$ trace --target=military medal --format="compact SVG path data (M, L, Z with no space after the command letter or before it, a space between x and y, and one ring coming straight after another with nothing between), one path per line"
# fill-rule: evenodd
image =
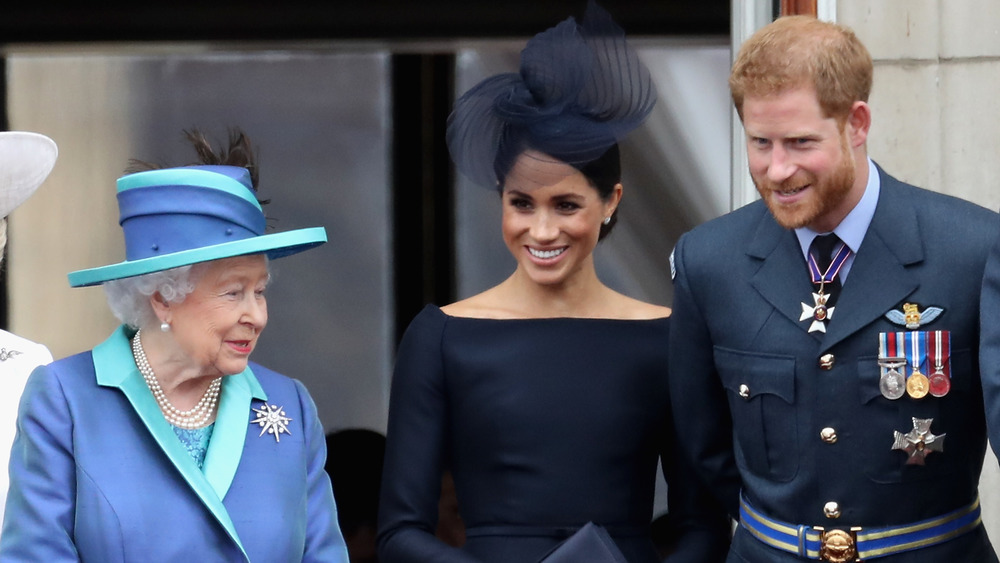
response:
M951 387L950 378L950 331L934 331L928 333L928 344L929 364L934 365L934 371L929 378L929 393L935 397L943 397L949 393Z
M944 452L944 441L946 434L942 434L938 436L931 433L930 429L933 419L912 418L913 429L905 434L894 430L894 442L891 449L905 451L908 455L906 465L925 465L925 457L932 452Z
M943 372L935 372L928 378L929 388L928 390L929 394L935 397L944 397L950 390L950 380Z
M908 358L911 364L912 370L906 381L906 389L908 394L915 399L920 399L927 395L929 390L929 379L919 370L926 356L926 338L927 334L924 332L909 332L905 334L905 340L909 350Z
M807 332L826 332L826 327L824 323L832 317L835 307L827 307L826 304L830 296L823 293L822 283L818 293L812 293L814 303L812 307L803 302L801 304L802 308L802 312L800 316L800 321L814 319Z
M807 332L826 332L826 323L832 318L835 308L827 305L830 295L825 292L825 286L833 281L851 253L850 248L842 242L825 272L821 272L813 255L809 253L808 264L812 282L819 285L818 292L812 293L814 304L811 306L805 302L801 302L802 310L799 321L812 320Z
M879 388L882 395L887 399L894 400L901 398L906 392L906 385L905 378L899 370L908 364L906 358L903 354L904 344L903 333L895 332L893 333L879 333L879 357L878 362L881 368L881 376L879 382Z
M920 399L927 395L929 391L929 382L928 378L918 371L914 371L907 379L906 384L906 391L913 399Z
M887 370L880 379L879 386L882 395L888 399L893 400L901 398L906 392L906 385L904 376L896 368L905 366L905 361L894 364L886 364Z

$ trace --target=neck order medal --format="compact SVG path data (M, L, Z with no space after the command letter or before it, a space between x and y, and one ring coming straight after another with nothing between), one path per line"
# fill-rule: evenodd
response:
M801 302L802 311L799 321L812 320L807 332L826 332L826 323L832 319L835 307L828 304L831 295L825 292L826 284L833 283L851 253L850 247L841 242L828 267L822 272L812 252L809 254L807 263L812 282L819 285L818 291L813 293L813 305Z

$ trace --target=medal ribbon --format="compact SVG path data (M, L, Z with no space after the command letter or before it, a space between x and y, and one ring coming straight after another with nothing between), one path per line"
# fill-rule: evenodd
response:
M950 331L942 331L934 331L928 334L928 353L932 347L934 355L932 360L935 372L941 372L950 375L948 371L950 352Z
M892 356L892 352L889 351L889 333L881 332L883 333L879 333L879 360L883 360ZM884 378L888 369L887 365L880 361L881 374Z
M879 333L879 358L882 375L886 375L891 369L895 369L892 364L900 359L905 359L903 351L904 345L904 333L900 332L884 333Z
M809 254L808 264L813 284L822 284L829 283L835 279L844 264L851 253L850 249L846 244L842 242L836 253L835 253L829 266L825 272L820 272L819 267L813 255Z
M902 334L904 335L906 346L910 353L907 355L912 367L913 372L921 372L921 367L924 363L927 357L927 332L907 332Z
M899 349L900 345L896 340L903 334L898 332L888 333L883 332L879 334L879 355L880 359L891 359L900 357Z
M935 397L945 397L949 392L951 387L950 378L950 331L933 331L928 334L928 355L933 351L934 357L929 359L929 364L933 365L934 372L930 375L928 392Z

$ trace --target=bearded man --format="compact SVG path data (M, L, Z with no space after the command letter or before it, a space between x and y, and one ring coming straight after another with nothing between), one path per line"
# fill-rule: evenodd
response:
M853 32L844 27L801 16L779 18L744 43L730 73L731 94L746 134L749 171L762 199L692 230L680 239L672 256L675 290L670 347L671 397L681 444L738 522L728 561L785 562L813 560L901 562L998 561L979 519L978 484L988 439L979 366L980 286L989 250L998 233L998 215L968 202L911 186L891 177L868 157L866 143L873 117L868 101L873 75L872 58Z

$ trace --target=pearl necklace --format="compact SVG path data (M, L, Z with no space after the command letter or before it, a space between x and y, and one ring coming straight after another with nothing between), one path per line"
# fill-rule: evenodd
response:
M214 413L221 387L221 377L213 380L199 402L191 410L181 411L172 405L160 385L150 365L142 347L140 336L141 331L138 331L132 341L132 350L137 366L167 421L174 426L184 429L193 429L205 427Z

